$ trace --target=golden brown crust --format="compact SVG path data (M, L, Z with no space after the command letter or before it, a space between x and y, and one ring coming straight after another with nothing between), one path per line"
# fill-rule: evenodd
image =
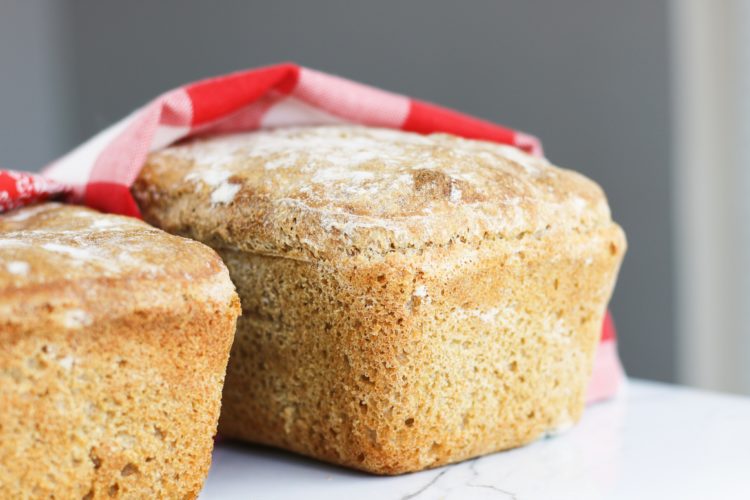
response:
M0 216L0 310L5 317L13 317L13 308L26 304L30 297L52 296L55 300L80 302L91 301L88 313L108 315L124 312L133 305L131 301L103 300L109 294L118 294L122 286L129 284L148 283L159 286L170 286L209 279L224 272L224 266L211 249L194 241L167 234L133 218L101 214L87 208L51 203L29 207ZM224 296L215 298L227 300L232 293L231 286L226 284L214 291ZM138 294L129 294L135 300L139 299ZM149 293L150 287L144 287L143 293Z
M197 496L207 472L220 405L220 396L239 304L223 264L213 251L199 244L168 235L133 219L99 214L83 208L45 204L0 216L0 398L0 497L19 498L55 497L60 498L189 498Z
M579 419L603 316L626 245L622 230L611 221L605 197L593 182L502 146L441 136L423 138L412 134L356 128L327 127L230 137L174 148L153 156L132 190L148 220L171 232L195 237L216 248L228 266L243 304L227 377L220 427L222 434L282 447L339 464L383 474L395 474L436 466L520 445L570 425ZM213 168L232 172L222 180L210 179ZM395 187L394 180L408 174L410 181ZM363 174L345 175L347 166ZM331 180L317 187L315 178Z
M608 207L600 187L581 175L551 166L546 160L529 156L512 147L442 135L425 136L391 130L348 126L277 129L272 131L216 137L172 147L151 156L132 190L149 220L217 247L222 246L273 255L310 259L334 258L362 251L373 257L393 251L418 251L427 246L442 246L458 239L477 241L486 235L508 238L544 230L552 221L566 230L583 230L611 222Z

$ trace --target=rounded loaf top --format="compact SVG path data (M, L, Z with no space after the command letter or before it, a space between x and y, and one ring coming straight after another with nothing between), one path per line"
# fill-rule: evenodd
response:
M156 288L169 282L176 290L181 283L199 282L226 274L225 268L214 251L201 244L168 234L133 218L104 214L86 208L55 203L43 203L0 215L0 293L18 297L17 292L58 294L73 293L74 286L94 296L99 285L105 292L108 286L124 287L125 282L139 282L138 288L152 286ZM227 290L216 289L218 300L222 294L228 296L234 292L227 278Z
M312 254L332 249L382 252L428 245L443 245L457 238L469 239L489 235L507 237L550 229L554 224L587 227L611 223L609 209L600 187L577 173L552 166L547 160L526 154L513 147L441 134L425 135L387 129L352 126L319 126L280 129L211 137L173 146L151 155L133 190L146 218L163 228L202 239L217 239L248 250L287 253L299 250Z

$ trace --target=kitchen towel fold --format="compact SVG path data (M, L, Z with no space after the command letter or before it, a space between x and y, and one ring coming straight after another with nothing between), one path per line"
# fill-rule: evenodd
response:
M542 155L541 144L535 137L436 105L289 63L285 63L234 73L188 84L165 93L95 136L49 166L39 175L0 169L0 212L50 198L59 198L71 203L83 204L102 211L140 217L140 212L129 190L149 153L190 137L279 127L347 123L391 128L420 133L444 132L464 137L512 145L532 154ZM612 397L625 379L617 353L614 326L607 312L595 360L592 378L587 397L589 402Z

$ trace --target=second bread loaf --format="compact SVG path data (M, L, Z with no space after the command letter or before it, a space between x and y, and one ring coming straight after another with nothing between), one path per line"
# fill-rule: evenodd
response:
M584 177L509 147L443 135L424 136L389 130L345 126L286 129L217 137L172 147L151 156L132 190L147 220L167 231L197 239L216 249L225 261L241 298L243 313L230 360L219 431L228 436L285 448L327 461L386 475L414 471L517 446L573 425L580 417L604 314L626 246L622 230L613 222L602 189Z

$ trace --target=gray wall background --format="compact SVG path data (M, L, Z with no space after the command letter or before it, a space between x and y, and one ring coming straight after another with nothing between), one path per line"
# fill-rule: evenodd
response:
M250 2L48 0L0 0L0 166L32 169L42 165L162 91L194 79L242 68L288 60L433 101L533 133L542 137L548 157L557 164L579 170L599 182L607 192L615 219L625 228L630 246L612 304L626 368L634 376L673 381L675 374L675 338L673 308L672 230L670 226L668 14L666 1L603 2L595 0L504 2L485 0L462 2L443 0L356 2L335 0Z

